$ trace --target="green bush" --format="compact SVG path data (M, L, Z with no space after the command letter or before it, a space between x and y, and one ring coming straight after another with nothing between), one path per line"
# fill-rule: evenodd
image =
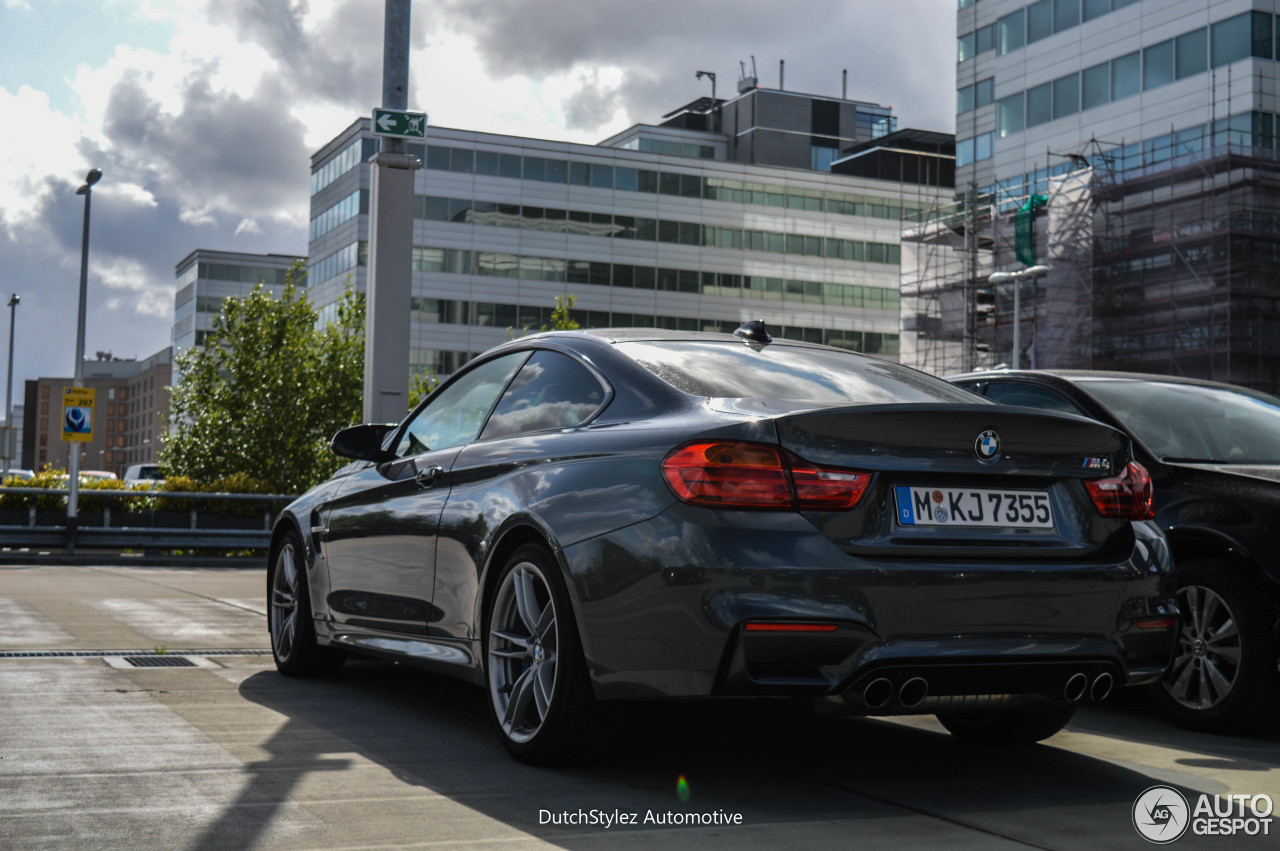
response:
M66 498L63 494L36 495L3 494L0 498L0 509L27 509L34 503L38 509L66 509ZM50 490L65 490L67 486L65 470L48 468L37 473L30 479L18 479L14 477L4 480L4 487L15 487L38 488Z
M165 493L226 493L265 494L273 492L267 483L243 473L236 473L205 484L183 476L170 477L160 484L149 483L130 488L123 481L106 479L86 479L80 483L77 508L83 512L109 510L129 512L190 512L195 500L188 498L167 497ZM268 507L264 502L240 500L201 500L197 510L215 515L234 517L259 517ZM0 494L0 509L24 510L33 504L42 509L66 509L66 495L59 493L46 495ZM26 480L13 477L3 480L4 487L25 487L64 491L68 488L67 476L62 470L50 469L37 474L34 478ZM103 491L128 495L107 497Z

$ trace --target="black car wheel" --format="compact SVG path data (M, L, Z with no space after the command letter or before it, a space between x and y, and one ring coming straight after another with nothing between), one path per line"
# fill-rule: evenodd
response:
M1256 729L1274 721L1280 708L1280 684L1268 612L1246 580L1225 562L1200 558L1177 566L1178 600L1182 615L1178 646L1167 678L1152 688L1156 699L1179 724L1198 730Z
M1049 738L1061 730L1071 720L1077 706L1071 705L1040 708L1007 710L977 715L954 713L938 713L937 718L953 736L968 742L991 745L1029 744Z
M557 563L546 547L533 543L520 546L505 563L487 608L485 652L491 715L507 750L520 760L538 765L578 760L599 743L602 715L593 694L574 619Z
M285 537L277 551L268 576L269 601L268 622L274 659L278 670L287 676L311 676L338 672L345 661L345 654L339 650L321 647L317 643L312 618L302 546L297 534L291 531Z

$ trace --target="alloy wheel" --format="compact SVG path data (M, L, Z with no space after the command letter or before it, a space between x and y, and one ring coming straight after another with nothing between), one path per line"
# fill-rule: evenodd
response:
M1189 585L1179 589L1178 598L1183 617L1176 656L1164 685L1170 696L1181 705L1194 710L1205 710L1218 706L1230 693L1240 672L1241 654L1241 638L1236 616L1223 598L1210 587Z
M489 688L496 714L504 734L513 742L524 743L536 736L547 716L555 693L558 663L557 615L549 583L539 567L531 562L521 561L508 571L495 596L490 622L488 649Z
M292 654L295 643L297 628L297 602L299 578L293 543L286 543L281 549L277 557L272 586L270 627L273 648L278 659L285 660Z

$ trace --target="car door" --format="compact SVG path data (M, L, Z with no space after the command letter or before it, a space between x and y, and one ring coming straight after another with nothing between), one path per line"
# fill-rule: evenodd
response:
M478 440L465 447L455 465L455 484L440 524L433 615L438 618L436 633L458 639L476 639L478 624L473 623L474 604L479 590L478 548L491 531L515 513L546 508L540 501L551 491L592 492L608 484L590 478L587 465L571 463L576 456L601 451L601 440L613 441L603 434L587 440L580 428L608 404L611 392L595 372L568 354L542 349L531 356L506 389ZM541 520L553 526L566 520L555 512Z
M330 581L328 608L338 628L426 636L433 617L432 603L439 518L450 491L452 464L465 444L475 439L504 389L530 354L523 350L486 361L460 374L432 395L390 438L395 458L354 473L330 507L324 541Z

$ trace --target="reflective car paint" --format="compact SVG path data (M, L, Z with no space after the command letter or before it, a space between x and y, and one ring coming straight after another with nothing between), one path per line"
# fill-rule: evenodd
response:
M294 525L303 533L316 633L320 641L409 660L480 683L485 597L505 556L529 539L548 543L565 574L596 696L603 698L753 694L839 694L888 667L945 663L996 678L1038 664L1037 691L1079 666L1111 670L1120 681L1139 682L1160 676L1171 645L1134 627L1138 617L1173 610L1168 558L1161 536L1146 524L1092 517L1078 493L1056 493L1054 510L1079 531L1065 537L1018 534L1026 530L894 530L886 480L849 515L715 509L680 503L661 478L659 463L672 448L695 438L791 445L813 460L860 464L898 480L945 483L986 467L973 453L973 440L986 428L1002 433L1003 473L1023 482L1089 478L1080 458L1105 457L1122 466L1130 457L1128 444L1114 432L1073 417L1026 416L977 400L966 406L861 405L837 415L785 400L727 400L682 394L616 350L610 337L586 333L528 337L487 354L542 348L571 356L608 380L610 399L599 414L581 426L487 441L379 464L357 463L290 506L277 522L278 533ZM746 636L744 622L761 618L837 621L840 629L827 637ZM378 502L387 492L408 496L403 508L387 511ZM441 469L426 487L417 480L427 462ZM1054 458L1049 440L1068 445L1070 460ZM932 449L918 449L926 427L933 429ZM874 435L856 424L877 423Z

